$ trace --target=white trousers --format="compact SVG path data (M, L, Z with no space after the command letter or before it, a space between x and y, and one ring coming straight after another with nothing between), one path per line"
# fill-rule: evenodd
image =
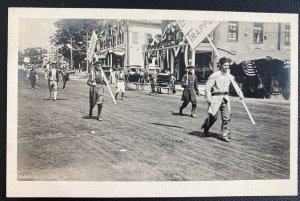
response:
M116 93L123 92L121 93L125 93L125 85L124 81L120 81L118 82L117 83L117 89Z

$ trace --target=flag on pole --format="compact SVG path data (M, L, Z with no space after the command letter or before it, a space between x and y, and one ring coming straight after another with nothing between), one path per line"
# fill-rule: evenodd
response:
M242 67L242 68L244 72L247 76L256 76L258 74L256 68L255 64L253 62L249 61L245 62L243 62Z
M97 41L98 39L97 40L97 36L94 30L92 33L92 34L91 38L87 52L87 59L89 62L93 62L92 61L93 54L95 50Z

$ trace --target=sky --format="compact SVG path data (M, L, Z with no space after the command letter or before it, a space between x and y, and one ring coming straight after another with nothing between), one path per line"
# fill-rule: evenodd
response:
M57 19L20 19L19 22L19 47L22 51L23 50L30 47L41 47L46 48L50 45L49 40L50 36L52 36L55 32L56 29L53 23L57 21Z

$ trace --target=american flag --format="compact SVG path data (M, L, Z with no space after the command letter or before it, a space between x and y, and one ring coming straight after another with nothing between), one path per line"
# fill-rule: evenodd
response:
M255 76L257 75L257 71L254 63L250 61L246 61L248 62L243 62L242 67L243 70L246 75L251 76Z

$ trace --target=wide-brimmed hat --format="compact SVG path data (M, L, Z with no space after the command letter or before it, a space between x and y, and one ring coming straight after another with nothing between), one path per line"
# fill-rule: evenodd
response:
M93 65L102 64L102 62L98 60L99 61L95 61L93 64Z
M186 67L186 69L190 69L191 68L195 69L195 67L191 65L190 65Z

